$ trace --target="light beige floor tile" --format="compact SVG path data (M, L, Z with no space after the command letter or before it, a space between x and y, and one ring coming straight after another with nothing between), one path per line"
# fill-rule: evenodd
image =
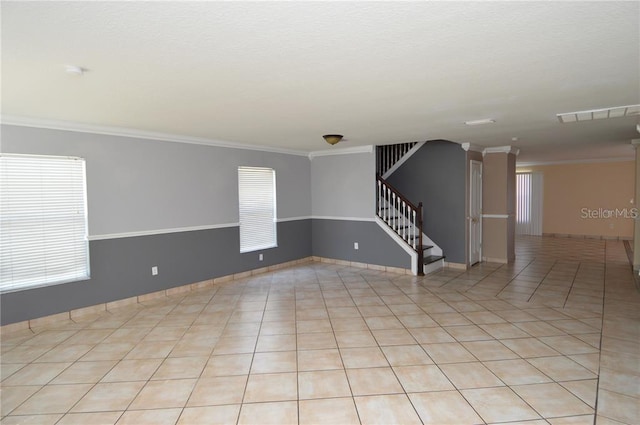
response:
M443 391L439 392L430 392L409 394L409 397L418 414L425 425L449 425L470 424L482 424L484 423L465 399L456 391Z
M540 341L553 348L561 353L566 355L594 353L599 351L598 349L576 338L569 335L564 336L548 337L541 337Z
M213 352L213 356L227 354L232 354L253 353L256 346L257 336L240 336L236 337L221 337L215 347Z
M440 343L455 342L455 339L441 327L434 327L430 328L413 328L409 330L418 343L423 344L433 344Z
M6 386L0 387L0 415L4 416L12 412L17 407L43 387L38 385L36 386L20 386L10 387Z
M391 346L404 345L415 344L416 342L412 336L407 330L403 329L384 329L382 330L373 330L372 332L376 341L377 341L379 346Z
M52 349L34 361L36 363L40 363L44 362L48 363L63 362L74 362L83 356L92 349L94 348L95 344L89 344L67 345L67 343L62 343L62 344Z
M456 342L451 343L425 344L422 346L436 364L445 363L450 363L469 362L477 360L464 346Z
M511 360L505 360L484 362L484 365L488 368L499 378L508 385L519 385L551 382L552 380L526 361L521 359L515 359Z
M294 401L285 401L283 402L257 403L243 404L238 421L238 425L253 425L257 424L266 425L294 425L298 423L298 404Z
M250 352L246 354L216 355L211 356L202 374L202 377L226 376L239 375L246 375L249 373L253 356Z
M336 331L335 335L339 348L370 347L375 347L378 345L372 333L368 331Z
M551 425L594 425L594 415L581 415L579 416L575 416L555 418L551 418L548 420ZM604 421L598 420L598 425L608 425Z
M255 352L251 369L251 374L270 373L293 372L297 371L297 360L296 351L281 351L277 352L256 353Z
M347 378L344 370L328 370L326 371L300 372L298 375L298 391L300 400L307 399L329 398L338 397L346 397L351 396L351 392Z
M134 342L120 342L118 343L103 343L95 345L94 348L84 355L80 360L83 361L94 361L117 360L121 360L135 347L136 343Z
M343 363L345 368L356 368L379 367L385 367L390 365L379 347L362 347L360 348L349 348L341 349L340 351Z
M294 319L289 320L285 320L269 321L265 314L265 320L264 318L260 330L260 335L275 335L296 334L296 324Z
M240 404L242 401L248 377L245 375L243 376L230 376L207 378L202 378L198 380L191 394L187 403L188 407L215 405L236 404Z
M397 394L395 395L381 395L373 396L355 397L355 401L361 422L365 424L421 424L420 420L409 400L405 394Z
M435 391L453 390L454 388L450 381L440 370L436 365L419 365L415 366L404 366L392 367L401 383L406 393L418 392Z
M153 359L145 360L140 359L136 360L122 360L102 378L102 382L116 382L139 381L146 381L151 377L162 363L162 359Z
M125 410L136 396L145 384L145 382L119 382L115 383L99 383L92 387L88 393L74 406L71 412L93 412L119 410Z
M25 366L21 369L5 380L3 382L3 386L22 385L44 385L51 381L71 365L71 363L32 363Z
M49 414L45 415L35 415L13 416L9 416L2 419L2 425L53 425L57 423L64 423L62 422L58 422L63 415L61 414Z
M299 333L297 336L297 346L298 350L309 350L324 349L337 348L337 343L333 332L325 332L321 333Z
M320 332L322 333L327 332L331 332L333 329L330 321L326 319L321 320L296 320L296 329L297 333L313 333ZM350 321L352 319L347 319Z
M399 345L397 346L386 346L381 348L389 363L393 366L424 365L433 364L433 362L420 345Z
M516 386L511 387L516 393L539 413L544 417L571 416L589 414L593 413L593 409L560 385L556 383L546 383L544 384L539 384Z
M585 403L592 408L595 408L597 392L598 388L598 380L592 379L594 380L569 381L567 382L560 382L560 386L561 385L583 401Z
M635 424L640 416L640 404L636 398L602 389L598 391L598 414L610 419L626 424ZM598 421L599 425L601 422L599 419Z
M510 349L521 357L525 358L549 356L556 356L561 354L536 338L519 338L517 339L504 339L500 341Z
M177 423L179 425L222 425L235 424L237 421L240 409L240 404L234 405L215 406L197 407L188 407L184 409Z
M468 341L494 340L494 338L478 326L474 325L464 325L460 326L448 326L444 328L445 330L459 342Z
M403 388L397 379L391 368L385 368L348 369L347 374L352 392L354 396L363 395L390 394L403 392Z
M4 364L0 364L0 376L1 380L3 380L7 378L25 366L26 366L26 363L6 363Z
M432 318L441 326L450 326L469 325L473 323L465 317L460 313L455 312L453 313L431 313L430 316Z
M527 359L528 362L548 376L556 381L565 381L587 379L592 379L596 378L596 375L572 360L566 357L560 356L554 357L544 357Z
M277 401L294 400L298 400L297 383L297 373L278 373L276 374L264 374L250 375L247 385L244 398L244 403L251 403Z
M334 331L369 331L369 328L363 318L335 318L331 320L331 324Z
M542 321L535 321L533 322L523 322L515 323L516 326L528 334L534 337L556 336L565 335L565 332L559 329L554 327L546 322Z
M324 350L302 350L297 352L298 356L298 370L301 371L328 370L335 369L343 369L342 359L340 353L337 349L328 349Z
M70 413L65 415L56 425L76 425L99 424L103 425L112 424L116 424L122 415L123 411L115 411L113 412L102 412L80 413Z
M504 383L480 362L475 362L471 363L460 363L440 365L440 367L444 373L458 389L483 388L504 386Z
M202 372L203 369L209 359L208 357L170 357L165 359L150 379L156 380L169 379L175 379L198 378Z
M307 400L299 400L299 421L300 425L333 425L360 424L353 398L338 398Z
M292 335L288 334L283 335L263 335L259 336L256 349L256 352L290 351L296 349L296 338L295 334Z
M142 409L153 409L179 407L184 407L196 383L196 379L177 379L173 380L149 381L128 408L133 410Z
M102 361L88 362L84 361L74 363L66 369L51 382L53 384L70 384L93 383L97 383L116 365L117 361Z
M92 384L72 384L68 385L45 386L11 413L17 415L43 414L60 413L65 413L82 397L91 389Z
M143 424L166 425L174 425L181 413L182 409L176 408L171 409L163 409L141 410L129 410L125 412L118 421L116 425L136 425Z
M173 358L180 357L209 357L212 353L215 346L218 340L218 337L205 337L201 338L197 337L188 337L195 339L186 339L187 337L183 337L174 347L168 356Z
M517 354L507 348L499 341L473 341L469 342L462 342L462 345L468 350L477 358L482 361L499 360L513 359L519 357Z
M421 314L401 315L397 316L403 325L408 328L417 328L436 327L440 325L426 314L421 312ZM414 307L418 308L417 306Z
M483 324L478 326L493 337L497 339L524 338L529 337L529 335L516 326L510 323L498 323L494 324Z
M531 420L540 418L540 416L524 402L510 389L506 387L498 388L486 388L462 390L461 393L483 420L489 423L496 422L509 422Z
M143 360L157 358L163 358L167 357L176 344L176 341L143 341L138 344L130 351L129 351L125 357L128 360L139 359Z

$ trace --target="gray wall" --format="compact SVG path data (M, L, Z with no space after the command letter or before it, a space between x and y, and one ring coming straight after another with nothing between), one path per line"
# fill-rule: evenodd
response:
M410 268L410 256L399 246L373 221L375 216L375 154L370 152L314 157L311 162L312 208L313 219L312 232L312 251L314 256L326 257L335 259L404 268ZM359 242L359 250L354 250L354 242Z
M238 223L238 196L237 167L242 165L270 167L276 169L277 200L278 218L311 216L310 167L308 157L266 152L226 148L87 133L13 126L4 125L2 129L2 151L8 153L77 156L86 158L88 195L89 236L232 223Z
M313 219L312 224L312 249L313 255L317 256L357 262L411 269L411 259L409 255L374 222L340 220ZM354 250L354 242L358 242L359 250Z
M328 217L373 218L375 213L375 154L371 153L359 153L314 157L311 162L311 170L312 216Z
M90 243L91 280L4 294L0 298L0 323L6 324L120 299L310 256L311 252L311 224L310 165L308 157L265 152L156 141L116 136L2 125L2 152L13 153L79 156L86 159L89 225ZM299 217L303 219L278 223L278 247L264 251L264 261L258 262L258 252L239 254L238 216L237 169L239 165L272 167L276 170L278 219ZM231 226L215 229L161 233L169 229L232 224ZM157 232L161 234L131 237L122 237L125 232ZM151 276L151 266L159 266L159 276Z
M426 144L389 177L388 181L408 198L413 203L423 202L424 233L442 248L447 261L457 263L466 263L466 237L465 233L466 201L466 157L465 153L459 144L446 141L431 141Z

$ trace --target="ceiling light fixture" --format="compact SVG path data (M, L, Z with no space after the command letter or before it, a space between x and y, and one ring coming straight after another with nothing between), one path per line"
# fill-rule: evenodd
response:
M480 125L496 123L494 119L487 118L485 119L473 120L469 121L465 121L464 124L472 126L475 125Z
M86 70L83 68L78 66L72 65L67 65L65 68L65 72L72 75L78 76L82 76Z
M627 106L622 106L596 109L590 110L562 113L556 115L560 123L578 122L621 117L640 115L640 105L625 105Z
M341 141L343 139L343 135L333 134L329 134L327 135L323 135L322 137L324 138L326 142L332 145L334 145Z

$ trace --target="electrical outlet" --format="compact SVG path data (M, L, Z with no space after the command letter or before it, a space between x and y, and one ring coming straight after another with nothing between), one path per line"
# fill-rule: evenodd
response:
M357 250L359 249L359 244L358 242L354 242L354 249Z
M259 255L259 261L263 261L263 255L261 252Z
M151 272L153 276L159 275L158 274L158 268L157 266L153 266L151 269Z

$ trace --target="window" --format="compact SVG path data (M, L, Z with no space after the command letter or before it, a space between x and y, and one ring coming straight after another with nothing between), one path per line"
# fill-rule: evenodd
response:
M86 199L85 161L79 158L1 154L0 159L0 291L6 292L90 278L89 274Z
M543 175L540 173L531 173L525 172L516 174L516 234L521 235L542 235L542 205Z
M276 221L276 203L275 170L268 168L246 167L238 167L239 193L240 244L240 252L249 252L277 246Z

